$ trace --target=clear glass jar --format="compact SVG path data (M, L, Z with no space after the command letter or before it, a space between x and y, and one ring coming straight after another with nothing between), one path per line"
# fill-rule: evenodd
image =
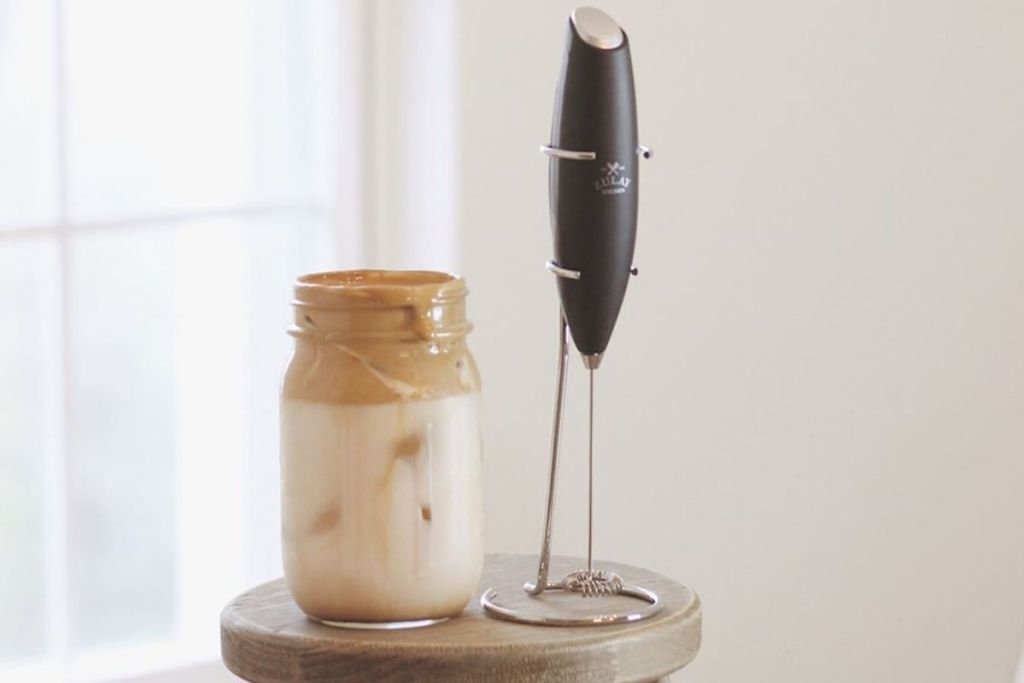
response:
M289 329L296 345L283 381L281 403L282 526L285 576L296 603L310 616L326 622L404 622L439 619L459 614L474 594L483 567L480 434L478 416L480 377L465 338L471 327L465 316L466 285L460 277L438 272L365 270L311 274L299 278L295 284L294 323Z

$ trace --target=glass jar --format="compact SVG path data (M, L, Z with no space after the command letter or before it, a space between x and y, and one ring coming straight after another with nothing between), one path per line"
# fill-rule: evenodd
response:
M418 622L458 615L476 591L483 564L480 434L478 416L480 377L465 338L471 327L465 316L466 283L457 276L439 272L363 270L312 274L300 277L295 284L294 323L289 329L296 347L284 377L281 399L282 539L285 574L293 598L306 614L324 622Z

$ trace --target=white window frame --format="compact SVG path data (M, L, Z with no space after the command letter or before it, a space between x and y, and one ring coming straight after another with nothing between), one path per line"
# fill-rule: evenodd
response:
M455 0L379 3L372 0L341 0L331 9L338 50L337 58L336 183L333 206L304 202L271 204L249 203L91 220L73 220L69 205L66 0L53 0L53 27L57 212L53 223L17 226L0 230L0 247L18 239L51 239L56 247L59 280L54 328L57 332L45 381L53 388L51 405L46 406L48 424L56 425L43 452L46 658L0 666L0 679L26 681L111 681L130 677L135 681L222 680L223 668L203 645L185 636L151 645L112 647L72 657L69 633L69 539L74 530L67 473L72 454L68 441L73 377L70 331L69 261L71 236L104 231L136 230L206 219L254 218L305 215L328 216L335 227L335 261L341 266L456 268L458 260L457 161L457 29ZM245 577L241 559L232 566L205 563L199 553L190 564L179 568L179 636L199 625L192 620L209 616L210 599L224 602L232 596L217 592ZM197 548L223 543L226 532L242 538L244 521L240 514L219 527L187 512L179 517L179 534ZM181 499L191 501L223 495L222 482L240 480L237 463L227 463L208 486L197 477L182 479ZM230 505L241 513L238 501Z

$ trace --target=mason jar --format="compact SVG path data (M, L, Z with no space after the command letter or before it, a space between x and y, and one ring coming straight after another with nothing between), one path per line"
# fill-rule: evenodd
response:
M441 272L363 270L311 274L298 278L294 288L294 322L288 330L296 344L283 381L281 399L282 542L285 574L293 599L307 615L324 622L345 625L413 625L458 615L474 594L483 566L481 480L481 439L478 414L480 376L465 339L471 328L465 313L467 289L462 278Z

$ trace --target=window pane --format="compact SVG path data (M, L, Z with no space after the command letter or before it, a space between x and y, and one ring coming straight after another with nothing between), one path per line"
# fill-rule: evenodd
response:
M53 245L49 240L0 241L0 318L3 322L3 332L0 336L0 546L3 550L0 571L0 660L17 659L40 653L44 646L45 547L44 478L46 460L53 458L60 443L54 441L55 420L59 420L57 366L58 358L56 301L58 276Z
M217 615L226 596L243 589L247 578L279 576L277 413L279 381L291 348L285 331L290 317L291 284L296 274L328 267L331 260L331 228L326 216L308 212L274 212L266 217L189 221L160 228L133 226L73 236L72 285L73 455L72 566L73 643L78 648L155 637L183 637L203 648L217 645Z
M305 203L315 199L316 188L322 188L323 156L334 149L326 138L325 102L333 102L333 91L317 80L334 59L318 37L323 32L324 4L273 0L182 0L172 3L151 3L134 0L67 0L68 26L70 205L73 220L116 217L243 204Z
M73 456L68 478L72 480L70 543L71 630L73 645L84 645L141 639L172 632L174 622L175 532L174 296L174 230L135 228L76 236L71 243L71 316L70 325L72 400L69 439Z
M255 201L273 203L307 201L326 206L335 191L332 171L338 152L334 130L338 115L338 43L335 31L338 21L336 1L250 0L248 17L251 49L249 53L250 93L249 145L252 151L248 191Z
M0 0L0 229L54 222L56 214L56 151L55 140L54 21L51 3L45 0Z
M201 0L156 3L131 0L67 0L69 101L70 201L73 218L112 214L165 211L180 207L239 202L243 194L246 158L244 4L239 0L208 2Z

